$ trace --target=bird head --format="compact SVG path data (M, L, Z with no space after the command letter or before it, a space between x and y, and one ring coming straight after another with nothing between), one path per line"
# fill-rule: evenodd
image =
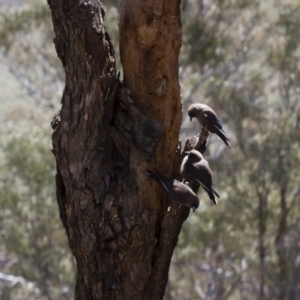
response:
M188 112L188 114L190 118L190 123L192 120L195 116L193 112L191 111L192 112Z
M194 149L192 150L191 150L189 155L192 156L198 157L200 160L203 158L203 155L198 151Z
M188 116L190 117L190 121L192 121L193 118L196 117L198 111L197 107L193 104L188 108Z
M201 153L199 151L195 150L190 150L192 151L185 151L185 153L188 157L188 160L192 162L196 162L201 161L203 157Z

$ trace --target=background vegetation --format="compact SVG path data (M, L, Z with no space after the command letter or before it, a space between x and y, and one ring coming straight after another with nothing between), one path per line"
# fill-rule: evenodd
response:
M180 73L184 116L181 137L182 141L198 132L200 126L195 122L190 123L185 112L192 102L203 102L212 106L220 116L232 141L232 150L227 149L217 137L211 137L206 156L214 172L215 184L221 195L218 207L211 207L206 194L200 191L201 207L185 222L173 259L165 298L182 300L201 299L211 300L270 299L300 299L300 293L300 129L300 2L295 0L267 0L263 1L245 0L182 0L183 43L180 59ZM52 44L53 35L49 8L43 0L33 0L20 7L0 7L0 43L1 47L0 68L1 87L0 134L0 226L1 233L0 254L0 299L71 299L73 295L75 267L59 217L55 198L54 175L54 160L51 151L51 119L58 110L63 87L64 75ZM114 44L118 63L118 1L103 1L106 11L106 24Z

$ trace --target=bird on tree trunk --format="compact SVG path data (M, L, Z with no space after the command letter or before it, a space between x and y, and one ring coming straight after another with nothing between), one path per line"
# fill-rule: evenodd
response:
M215 205L217 204L217 199L216 201L215 196L220 197L217 191L213 188L212 177L213 179L213 174L211 170L207 161L205 160L200 152L196 150L194 150L185 153L188 154L184 158L182 163L180 172L184 179L184 181L197 180L207 193L209 196L212 204Z
M190 105L188 109L188 114L190 118L190 122L195 117L203 127L207 127L208 131L216 134L223 140L226 145L230 148L230 141L228 137L224 131L222 127L222 124L220 120L214 110L207 105L200 103L196 103L191 105Z

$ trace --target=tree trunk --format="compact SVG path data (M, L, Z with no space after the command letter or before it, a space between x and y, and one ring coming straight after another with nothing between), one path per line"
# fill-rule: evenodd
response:
M163 175L172 177L178 174L180 161L180 151L178 141L181 118L180 90L178 79L178 58L181 41L180 0L152 1L123 0L121 6L120 33L121 59L124 71L124 84L120 84L116 75L114 53L109 36L103 24L104 12L99 1L86 1L48 0L52 13L55 35L56 50L65 70L66 83L60 112L53 121L53 150L57 165L57 197L62 221L66 230L70 247L76 259L77 267L76 299L163 299L170 262L182 224L188 215L189 209L172 204L171 210L167 211L169 201L160 185L145 175L146 168L155 169Z

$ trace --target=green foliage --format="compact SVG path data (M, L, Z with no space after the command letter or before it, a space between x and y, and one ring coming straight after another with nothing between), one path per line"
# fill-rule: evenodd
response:
M0 45L8 71L12 73L16 79L23 87L27 92L30 97L41 105L57 109L60 97L62 93L64 76L59 59L55 53L53 42L54 35L52 22L49 7L44 2L37 0L30 0L24 7L16 9L8 9L0 11L0 22L1 26L0 35Z
M221 195L218 207L209 207L205 193L200 192L202 203L200 211L188 219L181 234L178 247L175 253L170 274L171 295L177 299L285 299L300 296L299 275L299 221L298 212L300 207L299 172L299 120L300 110L299 93L300 89L299 80L300 43L297 29L300 25L300 5L292 1L285 2L227 1L225 5L215 1L206 2L186 1L183 23L185 40L188 44L183 44L182 70L181 75L185 108L193 102L201 102L208 103L218 112L232 141L233 149L227 150L219 139L213 136L206 156L209 160L215 175L215 184ZM182 134L183 139L197 132L194 124L184 120ZM202 20L195 20L194 16L200 4ZM201 21L201 29L197 26Z
M1 29L0 34L0 43L2 51L1 60L6 63L6 71L13 75L3 81L2 90L5 95L6 81L16 80L16 86L23 92L9 91L16 98L10 104L5 97L1 99L2 110L0 117L0 203L1 207L0 216L1 239L0 278L0 299L72 299L74 292L74 263L67 242L66 236L60 220L55 193L55 169L54 158L51 152L51 131L50 122L59 105L59 100L63 86L63 75L60 63L56 56L52 41L53 35L49 7L40 1L30 1L27 6L16 9L5 9L0 12Z
M65 234L60 221L55 196L54 176L55 172L53 155L50 150L51 146L50 142L51 130L49 125L52 113L47 113L42 109L26 104L12 110L8 112L2 122L5 126L1 126L0 134L2 138L0 142L1 155L0 166L1 170L0 193L1 208L0 221L1 235L3 243L1 247L3 258L1 262L1 269L3 273L21 277L34 286L25 298L30 299L36 299L43 296L49 299L57 299L65 295L72 297L74 281L74 268L66 241ZM24 299L12 296L18 291L11 291L12 299Z
M105 12L105 26L106 26L110 36L114 48L115 54L116 64L116 68L121 71L122 69L119 52L119 31L118 27L119 17L118 6L119 1L117 0L109 1L111 0L105 0L103 1L102 1Z

